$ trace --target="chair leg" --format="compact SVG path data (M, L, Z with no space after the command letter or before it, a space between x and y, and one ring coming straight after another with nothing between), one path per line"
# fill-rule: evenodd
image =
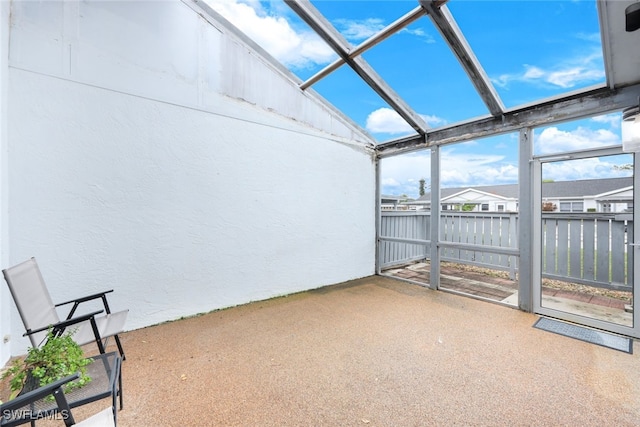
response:
M114 338L116 342L119 352L123 361L126 360L125 354L118 335L114 335Z
M118 390L119 398L120 410L124 409L123 408L123 394L122 381L121 372L121 368L120 366L120 371L118 377Z
M100 355L105 353L105 348L104 344L100 338L100 334L97 327L96 322L94 317L91 317L90 322L90 323L92 327Z

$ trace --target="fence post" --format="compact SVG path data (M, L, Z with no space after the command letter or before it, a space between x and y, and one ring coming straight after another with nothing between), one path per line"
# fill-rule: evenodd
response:
M517 213L510 213L508 219L509 217L509 239L510 247L514 248L518 248L518 239L516 223L517 219ZM516 280L517 265L517 260L518 258L514 256L509 256L509 278L512 280Z

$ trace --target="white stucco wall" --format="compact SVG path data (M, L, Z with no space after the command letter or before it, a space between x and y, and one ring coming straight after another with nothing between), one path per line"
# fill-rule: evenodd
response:
M8 230L7 223L8 219L7 162L7 129L8 123L7 119L8 79L8 67L10 3L0 0L0 265L7 265L8 259ZM10 357L10 313L12 302L7 287L3 285L0 289L0 366Z
M244 56L251 52L236 39L231 45L224 34L182 2L14 2L8 77L7 151L8 167L8 236L6 261L11 265L35 255L55 301L109 288L116 289L111 298L113 309L129 307L128 330L211 310L345 281L374 273L375 231L375 169L366 135L348 121L336 117L311 123L254 105L221 93L220 76L231 71L221 59L234 43ZM268 79L281 80L298 103L315 103L317 114L334 114L315 97L300 93L275 66ZM12 354L21 353L27 345L20 320L12 306L10 331ZM261 66L265 73L271 72L266 59Z

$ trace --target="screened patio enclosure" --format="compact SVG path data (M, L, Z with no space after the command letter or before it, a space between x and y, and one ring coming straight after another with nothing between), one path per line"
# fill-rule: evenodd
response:
M239 4L244 12L260 3L214 0L132 1L0 1L0 225L0 257L4 268L35 255L56 299L63 300L105 287L114 288L114 308L134 306L127 327L134 329L195 314L382 273L385 244L405 245L429 263L430 287L439 289L441 261L455 252L482 251L517 277L516 307L638 337L638 311L633 309L630 323L604 323L547 305L541 296L542 269L552 261L560 264L573 255L549 255L539 242L559 240L544 235L541 186L547 169L563 161L624 156L634 183L629 200L632 208L638 176L635 151L623 152L619 137L607 146L586 144L569 149L536 152L536 138L552 125L606 116L620 124L623 110L638 106L640 93L640 31L626 30L625 10L633 1L569 2L591 5L585 19L597 23L600 68L595 80L561 88L548 97L532 99L511 98L494 77L496 64L483 63L488 51L507 48L508 35L484 40L466 29L470 15L512 8L511 30L518 29L518 2L427 1L345 2L345 13L372 15L383 6L392 17L365 39L352 43L339 28L341 18L323 1L282 1L272 14L252 14L280 24L287 18L317 35L300 43L298 51L321 44L334 55L314 71L296 72L251 36L229 7ZM442 178L452 169L464 169L466 163L451 163L447 156L458 145L509 135L517 149L517 167L510 169L518 184L518 210L512 225L501 221L496 233L516 236L504 245L446 241L448 230L440 221L428 221L417 236L385 234L380 203L385 164L403 156L426 155L423 174L429 184L430 215L440 216ZM637 237L632 236L636 210L630 210L606 236L599 225L579 238L594 235L595 284L637 292ZM0 363L27 349L20 323L6 286L0 287ZM386 138L367 127L367 114L349 115L334 95L347 92L350 102L374 103L380 112L401 121L406 132ZM447 100L470 106L445 121L436 121L415 106L425 99L437 113L439 101ZM422 35L430 31L429 43L440 50L428 55L418 46L398 46L406 34ZM617 264L603 277L604 241ZM554 229L573 237L573 226L559 222ZM396 55L390 60L379 52L389 43ZM534 2L543 17L553 2ZM412 88L397 90L399 80L411 81ZM625 253L621 262L613 254L613 246ZM290 33L281 33L280 43L291 42ZM377 70L391 61L394 72ZM346 79L332 89L335 75ZM441 72L446 63L458 71Z
M586 217L576 214L571 218L561 211L554 217L542 209L549 198L541 189L544 182L553 181L543 168L570 168L568 160L583 161L617 158L629 172L628 176L639 176L633 148L589 143L567 149L560 146L544 152L534 146L536 132L558 123L574 122L626 110L629 116L639 101L640 63L634 45L640 37L630 26L626 10L633 2L595 1L600 32L603 77L601 83L520 105L505 106L495 78L490 78L476 49L484 52L488 47L479 43L477 33L472 40L465 37L465 24L470 28L468 20L458 25L456 18L469 4L455 2L422 0L402 16L357 45L351 44L335 23L323 15L321 2L286 1L296 14L334 50L339 59L299 84L305 90L346 65L414 131L406 136L376 143L378 168L384 168L385 160L410 153L426 152L422 177L428 176L428 210L414 210L409 202L401 212L384 212L379 204L378 223L377 274L386 274L390 267L423 261L424 279L420 282L435 289L447 289L449 285L441 285L441 261L454 262L504 270L513 281L513 292L501 301L520 308L640 338L637 310L632 307L637 286L634 274L636 240L633 236L635 184L628 190L624 213ZM484 111L478 117L463 117L451 124L431 127L365 58L366 53L423 19L429 21L456 60L484 106ZM452 168L465 168L464 164L443 161L443 150L468 141L481 144L483 139L509 133L518 149L516 209L510 213L467 214L443 211L440 197L443 175ZM625 301L596 315L569 301L567 309L561 297L569 294L563 289L577 287L599 296L604 288ZM517 27L526 27L526 17L516 14L509 27L517 38ZM480 2L479 8L486 12L505 3ZM380 170L378 176L378 200L382 199ZM539 7L551 13L551 4L538 3ZM438 106L438 100L424 91L423 95ZM508 44L494 39L496 50ZM417 87L422 87L420 78L413 75ZM408 53L405 58L408 65L414 62ZM437 76L440 83L453 79ZM611 207L611 199L600 204ZM446 60L437 56L432 63ZM425 67L425 79L431 77Z

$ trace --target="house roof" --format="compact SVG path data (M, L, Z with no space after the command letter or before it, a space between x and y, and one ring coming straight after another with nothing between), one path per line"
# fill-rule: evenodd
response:
M556 182L544 182L542 185L542 193L544 198L568 198L586 196L596 196L605 193L616 191L633 185L633 177L623 177L621 178L597 179L580 180ZM454 195L473 189L487 193L494 194L501 198L507 198L518 199L518 184L503 184L505 185L481 186L465 187L445 188L441 189L441 199L445 199ZM427 193L411 204L430 204L430 193Z
M381 195L380 198L382 203L398 203L404 201L411 200L413 200L405 196L382 195Z
M595 179L558 182L549 182L543 183L542 190L543 197L555 198L570 197L578 197L586 195L590 196L594 196L628 187L633 185L633 177L625 177L623 178Z
M442 197L442 202L447 203L471 203L499 199L504 201L513 200L517 200L517 198L505 196L495 192L487 192L482 190L481 188L476 187L474 188L469 188L446 197Z

